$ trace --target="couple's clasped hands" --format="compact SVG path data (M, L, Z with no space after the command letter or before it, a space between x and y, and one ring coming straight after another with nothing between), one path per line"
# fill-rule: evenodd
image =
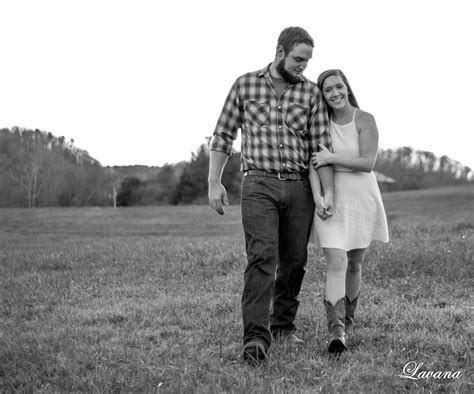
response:
M324 221L331 217L334 213L333 206L334 195L330 193L326 193L324 197L322 196L316 196L314 199L316 207L315 207L318 217ZM311 162L315 170L323 166L330 164L329 160L333 154L324 145L320 144L321 151L312 154Z
M333 197L330 195L325 195L324 197L322 196L318 196L314 198L316 212L319 218L324 221L331 217L334 213L333 206Z

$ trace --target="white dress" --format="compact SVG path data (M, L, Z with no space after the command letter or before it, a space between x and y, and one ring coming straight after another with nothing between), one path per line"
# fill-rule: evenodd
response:
M321 220L315 213L310 241L318 243L324 248L334 248L341 249L346 251L368 247L373 239L388 243L389 239L387 221L380 191L374 173L357 172L338 166L334 166L335 197L334 204L334 215L325 221ZM356 127L354 110L354 118L349 124L339 125L331 121L330 131L334 153L355 157L359 157L359 135Z

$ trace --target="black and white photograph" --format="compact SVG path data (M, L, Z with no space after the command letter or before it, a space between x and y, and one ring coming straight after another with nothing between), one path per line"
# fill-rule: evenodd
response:
M474 72L472 6L470 0L369 0L219 1L215 0L163 2L148 0L8 0L0 2L0 253L0 392L53 393L294 393L445 392L466 393L474 391L472 356L474 325L472 310L474 235L474 160L470 114L474 91Z

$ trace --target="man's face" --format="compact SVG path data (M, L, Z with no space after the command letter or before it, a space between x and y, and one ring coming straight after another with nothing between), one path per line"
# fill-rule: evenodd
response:
M295 83L299 81L303 73L307 66L308 62L312 57L312 53L313 49L309 44L301 43L294 46L292 50L276 65L276 69L282 78L286 81L290 83Z

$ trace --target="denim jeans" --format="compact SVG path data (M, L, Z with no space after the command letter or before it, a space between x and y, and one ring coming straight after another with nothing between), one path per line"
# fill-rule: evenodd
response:
M314 203L308 179L298 181L290 180L282 180L266 176L247 175L243 177L241 206L248 264L244 276L244 288L242 298L242 310L244 330L243 344L253 340L259 340L269 349L273 335L282 332L292 332L295 328L294 321L299 304L297 297L301 288L307 260L307 248L314 212Z

